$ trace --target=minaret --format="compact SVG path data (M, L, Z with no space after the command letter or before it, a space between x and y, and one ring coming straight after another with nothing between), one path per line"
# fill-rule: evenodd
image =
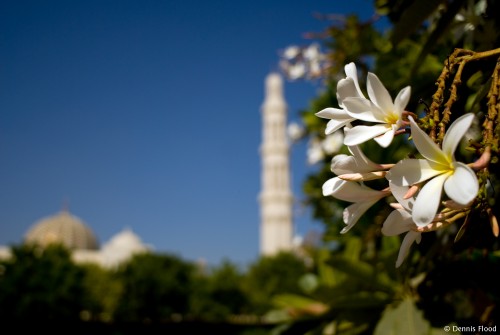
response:
M260 150L262 168L261 181L261 192L259 197L261 217L260 230L260 251L262 255L273 255L280 251L291 250L292 246L293 231L292 206L293 197L290 184L289 153L289 148L286 134L287 116L287 107L283 95L283 84L281 76L276 73L272 73L267 76L265 83L265 99L261 108L263 124L262 137L262 142Z

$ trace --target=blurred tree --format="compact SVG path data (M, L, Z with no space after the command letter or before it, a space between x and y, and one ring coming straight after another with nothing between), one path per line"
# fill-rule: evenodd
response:
M277 294L282 293L298 293L302 292L298 282L300 278L309 271L309 269L304 259L293 253L284 251L272 256L264 256L255 261L249 268L244 281L244 288L254 307L254 312L261 314L269 310L272 305L272 297Z
M189 296L193 286L193 279L194 266L178 257L173 255L147 253L136 255L117 271L117 277L122 283L123 288L115 314L114 319L118 321L160 322L180 319L189 312Z
M201 273L195 277L195 280L191 294L190 314L199 319L203 320L223 322L228 320L231 316L247 314L251 313L252 311L249 305L249 299L243 290L242 283L245 275L240 271L236 265L225 259L221 265L215 267L207 274Z
M82 280L85 272L71 261L69 252L65 247L58 245L51 245L43 249L36 246L24 245L12 247L12 257L0 263L0 316L4 321L15 322L22 322L26 320L47 322L64 320L69 321L80 321L80 312L93 304L86 295Z
M112 320L114 312L118 308L119 298L121 297L123 290L123 284L115 273L115 269L107 269L93 263L81 264L81 266L84 271L83 281L82 282L86 292L92 303L86 311L84 315L86 320L101 321L107 322Z

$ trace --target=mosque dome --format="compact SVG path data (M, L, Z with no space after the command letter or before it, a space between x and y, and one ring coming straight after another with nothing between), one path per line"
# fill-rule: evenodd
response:
M141 240L130 228L126 228L121 232L112 237L112 239L103 246L103 249L116 251L119 250L124 250L132 252L136 252L145 251L149 249L143 244Z
M102 256L102 263L104 266L111 267L119 264L131 258L133 255L150 251L151 248L143 243L139 237L132 230L127 228L114 236L111 240L104 244L101 250Z
M98 242L93 232L82 220L71 214L66 209L57 214L43 219L42 219L34 224L29 230L25 236L25 243L32 243L44 246L53 243L61 243L71 250L98 250Z

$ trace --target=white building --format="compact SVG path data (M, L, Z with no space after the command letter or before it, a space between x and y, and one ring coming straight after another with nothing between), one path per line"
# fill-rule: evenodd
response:
M289 146L286 132L287 126L287 106L283 94L283 81L280 75L276 73L270 73L265 80L265 98L261 109L263 125L262 130L262 143L260 148L261 162L261 192L259 196L260 210L260 249L261 255L273 255L281 251L291 250L293 246L293 213L292 209L293 197L291 189L289 159Z
M36 222L27 232L24 238L24 243L45 246L52 243L59 243L70 249L73 260L78 263L84 263L88 262L95 263L108 268L114 267L127 260L137 253L147 252L151 251L151 247L144 245L139 237L129 229L125 229L114 236L100 248L98 241L93 232L86 223L66 210L63 210L55 215L44 218ZM0 258L5 258L10 257L10 249L7 247L0 247Z

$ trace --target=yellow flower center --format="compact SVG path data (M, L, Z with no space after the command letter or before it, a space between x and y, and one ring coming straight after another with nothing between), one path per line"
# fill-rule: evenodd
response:
M399 120L399 115L397 113L391 112L392 113L388 113L388 114L385 118L386 123L391 125L396 124Z

